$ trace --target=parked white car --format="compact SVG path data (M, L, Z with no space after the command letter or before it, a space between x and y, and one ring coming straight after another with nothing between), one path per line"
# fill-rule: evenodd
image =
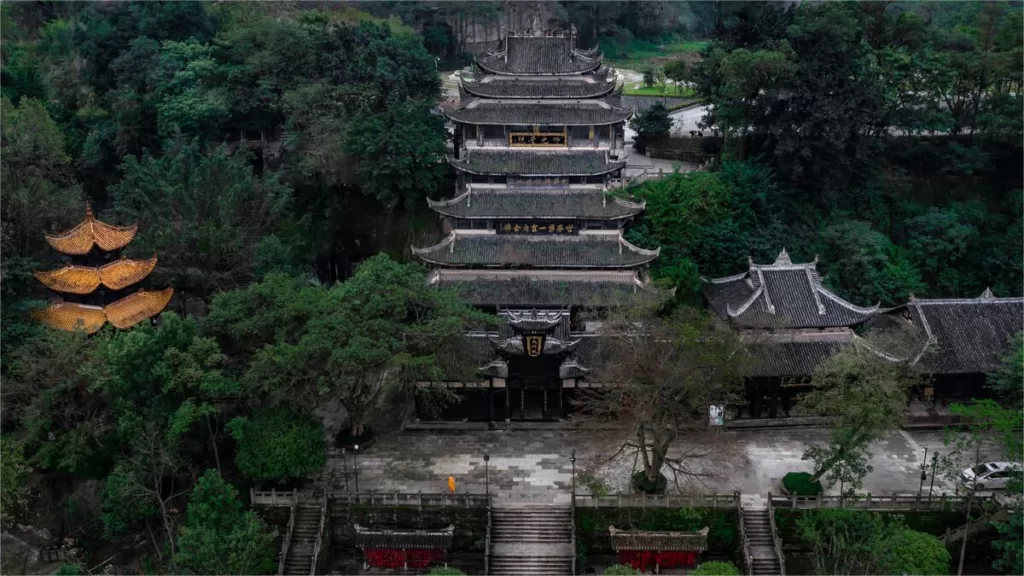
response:
M976 490L1006 489L1008 482L1014 474L1024 473L1024 467L1021 463L1001 462L989 462L970 468L965 469L961 472L960 479L961 483L966 486L973 485Z

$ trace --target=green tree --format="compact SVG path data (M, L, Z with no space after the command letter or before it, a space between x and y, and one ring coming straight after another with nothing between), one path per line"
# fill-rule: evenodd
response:
M655 139L669 135L672 125L672 121L667 110L662 103L657 102L650 107L636 115L629 122L630 128L636 132L634 147L639 153L644 153L649 142Z
M364 193L376 196L386 207L392 208L402 201L407 206L417 206L427 195L436 191L444 180L445 166L439 162L444 155L446 134L442 117L431 110L432 103L425 101L411 101L394 105L380 113L360 113L351 120L345 139L344 151L357 162L356 173Z
M1010 343L1009 351L1003 360L1000 369L995 373L988 376L988 383L999 395L1008 408L1020 410L1024 401L1024 333L1017 335Z
M166 41L162 43L159 58L151 75L152 91L160 96L156 105L159 133L165 139L181 134L190 137L201 135L206 140L213 140L221 133L220 124L228 118L229 111L227 94L222 85L223 76L220 65L214 58L212 48L192 39L184 42Z
M796 522L796 528L802 541L813 548L814 573L819 575L844 574L947 574L950 556L940 540L934 536L909 529L895 520L888 520L876 513L852 510L815 510L802 515Z
M22 291L27 283L35 283L31 273L46 264L57 264L56 254L45 240L45 233L62 232L72 227L83 214L83 198L72 177L71 162L64 148L64 138L41 102L25 98L17 106L4 97L0 102L0 205L0 272L5 298Z
M724 405L739 395L742 388L742 344L732 332L713 329L713 318L704 311L682 307L667 318L659 318L649 309L626 309L612 312L602 325L606 335L598 339L593 376L595 381L619 383L612 392L581 389L577 399L575 419L584 424L612 424L621 436L608 438L616 451L635 452L643 467L634 475L634 487L653 492L664 492L668 479L662 471L667 468L676 489L682 491L703 483L710 463L724 448L720 429L707 426L708 405ZM687 447L679 456L669 453L673 447L685 440Z
M323 468L326 461L326 448L323 425L316 417L283 407L271 407L260 410L250 419L239 418L230 423L230 429L238 444L235 461L240 472L248 478L259 481L285 482L311 475Z
M911 294L920 294L926 289L917 269L906 258L902 250L896 246L883 234L873 229L868 222L844 219L838 219L821 231L822 261L827 283L853 302L868 305L879 302L885 305L895 305L906 301Z
M242 155L228 156L223 147L205 156L198 141L176 142L159 159L146 153L141 160L129 156L122 165L124 181L111 188L116 213L122 221L136 222L145 232L130 247L142 255L158 254L161 262L156 271L180 292L193 293L205 298L217 290L230 289L252 279L256 252L262 237L280 232L290 215L291 190L274 175L256 176Z
M983 447L994 446L1001 452L996 458L1019 462L1024 456L1024 447L1019 432L1024 415L1019 409L1006 409L990 399L984 399L968 404L952 404L949 411L959 416L965 425L946 429L944 443L951 450L942 457L940 465L944 475L953 483L961 483L961 472L967 468L974 468L984 462L982 454ZM962 539L957 573L962 575L968 537L972 521L971 515L976 492L985 488L981 482L973 482L964 487L968 490L968 500L966 508L967 522L967 531ZM1004 551L1003 562L1012 561L1013 544L1008 553ZM1004 531L1013 526L1003 526Z
M5 435L0 437L0 472L4 479L0 495L0 523L6 529L12 527L18 514L22 512L28 501L29 491L26 481L31 468L26 462L21 446L13 439Z
M871 469L866 463L869 445L900 426L909 390L921 379L908 367L885 359L875 351L860 345L848 347L823 363L815 370L812 380L813 388L800 402L811 414L832 417L829 443L825 446L813 446L807 449L802 458L814 461L814 470L810 482L816 482L822 479L857 483Z
M189 499L186 521L181 531L177 561L184 567L197 574L271 574L275 568L274 561L276 552L273 545L276 534L252 511L245 511L235 488L223 480L217 470L207 470L199 480Z
M684 82L689 80L691 74L689 64L682 60L675 60L664 65L664 73L667 78L675 82L677 92L680 91Z
M398 264L382 254L362 262L352 278L322 294L326 300L319 314L311 318L296 341L274 343L261 348L249 369L247 379L263 389L289 390L293 398L313 398L320 394L335 399L347 410L352 435L361 435L372 411L383 399L409 399L414 383L420 381L441 381L478 366L476 358L464 357L465 364L445 365L442 359L456 357L454 351L461 349L466 329L489 321L489 317L471 310L451 293L427 286L423 270L417 266Z

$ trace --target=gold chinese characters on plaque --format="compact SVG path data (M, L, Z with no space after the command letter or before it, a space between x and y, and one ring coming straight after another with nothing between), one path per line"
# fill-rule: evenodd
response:
M509 135L509 147L562 147L567 145L567 137L566 133L543 133L521 132L511 132Z
M513 222L504 222L497 226L497 232L500 234L528 234L532 235L551 234L576 234L578 231L578 226L572 221L565 222L525 221Z
M526 355L532 357L537 357L541 355L543 350L545 336L541 334L542 335L524 335L523 338Z

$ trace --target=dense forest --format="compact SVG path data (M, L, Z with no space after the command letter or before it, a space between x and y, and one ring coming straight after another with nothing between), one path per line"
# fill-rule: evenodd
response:
M725 137L712 170L668 177L633 190L648 202L646 216L627 233L640 245L664 248L652 272L684 301L696 302L701 277L740 273L749 258L770 262L783 246L798 260L819 257L826 282L856 304L896 304L911 296L975 296L989 285L999 297L1022 291L1022 20L1016 3L550 2L369 2L361 3L35 2L0 5L0 128L0 291L2 295L2 524L27 523L83 542L88 566L122 548L136 546L136 568L157 573L268 573L273 571L272 530L242 506L238 491L254 484L283 486L319 471L326 456L324 425L316 411L344 409L350 419L340 432L358 438L379 414L402 417L413 382L451 376L461 369L436 343L456 345L467 328L492 321L445 292L428 288L406 248L439 231L424 198L450 195L454 180L442 161L449 138L437 106L443 94L441 71L469 64L471 48L539 13L545 26L574 24L584 45L598 43L609 57L625 59L675 41L708 40L707 48L682 70ZM160 258L148 283L176 288L175 309L156 324L86 336L42 329L27 316L48 297L32 273L62 265L43 234L67 230L82 220L86 199L105 222L140 225L128 255ZM230 563L215 551L231 548Z

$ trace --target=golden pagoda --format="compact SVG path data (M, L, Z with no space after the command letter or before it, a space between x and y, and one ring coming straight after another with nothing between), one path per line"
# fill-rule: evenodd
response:
M133 241L138 226L115 226L98 221L87 202L85 220L64 234L46 236L47 242L60 253L70 257L71 264L57 270L35 273L36 278L48 288L61 294L63 301L34 314L36 319L52 327L68 331L83 330L88 334L96 333L108 321L118 329L126 329L161 312L167 305L174 293L171 287L158 291L139 290L128 294L131 288L149 275L157 264L156 256L146 260L133 260L118 256L119 251Z

